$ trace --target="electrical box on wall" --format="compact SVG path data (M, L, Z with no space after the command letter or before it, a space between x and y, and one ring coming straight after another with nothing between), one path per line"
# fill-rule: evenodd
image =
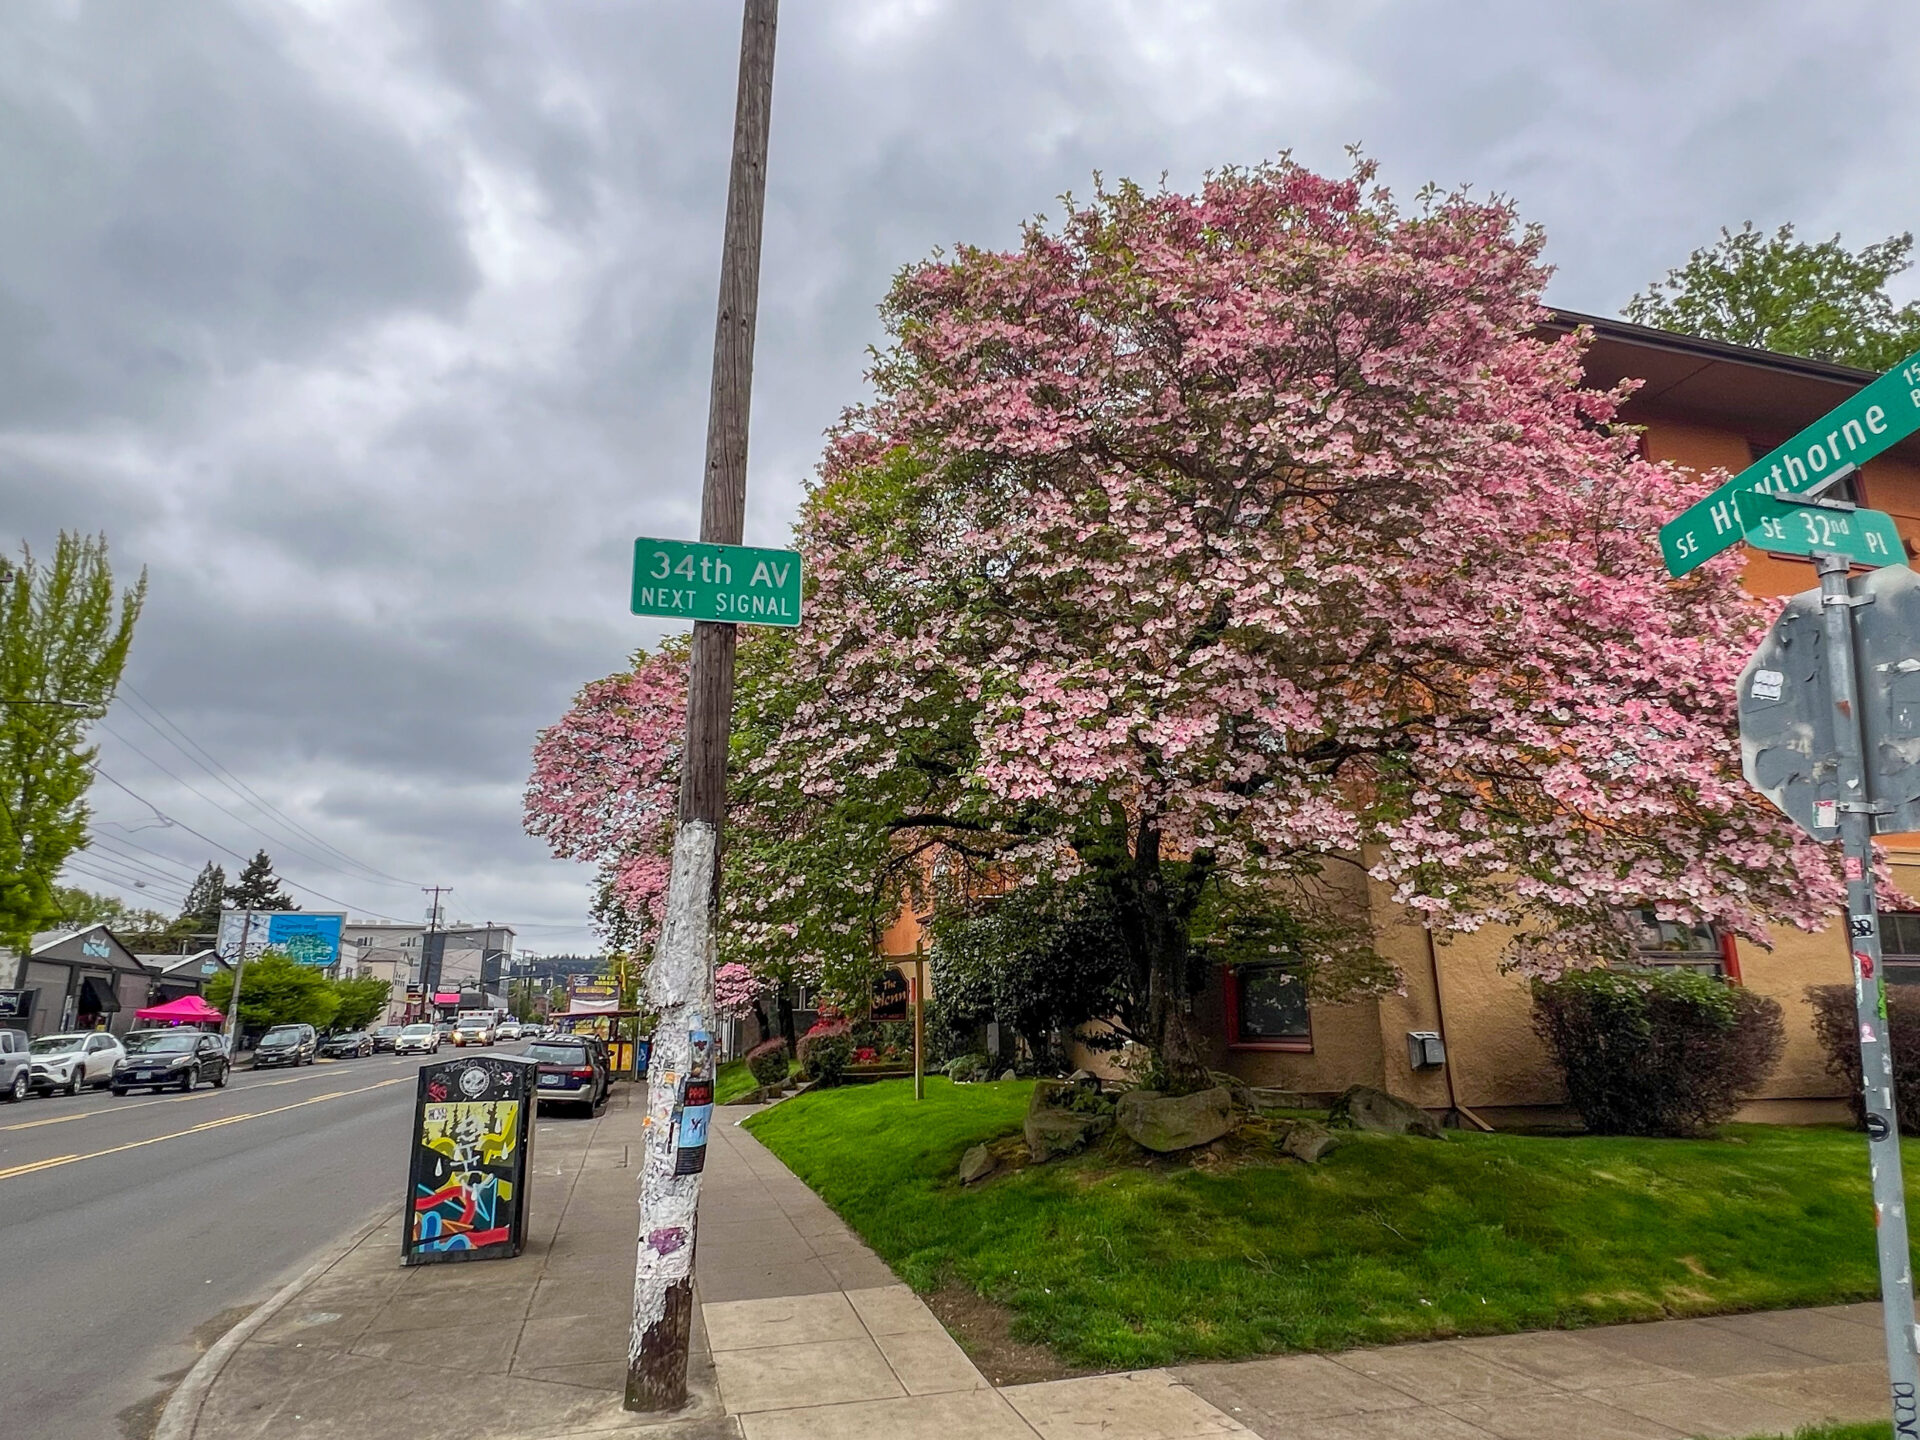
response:
M1443 1067L1446 1059L1444 1044L1438 1032L1422 1031L1408 1031L1407 1040L1409 1064L1415 1070Z

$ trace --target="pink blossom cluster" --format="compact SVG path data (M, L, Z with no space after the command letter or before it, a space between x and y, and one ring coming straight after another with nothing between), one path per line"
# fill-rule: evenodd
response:
M596 864L622 908L649 929L658 926L664 907L685 723L687 661L683 647L636 655L631 669L584 686L562 718L536 736L531 776L523 799L523 820L527 832L545 840L555 855Z
M747 965L739 962L721 964L714 972L714 991L717 1010L723 1018L738 1019L752 1013L755 1002L769 990L768 984Z

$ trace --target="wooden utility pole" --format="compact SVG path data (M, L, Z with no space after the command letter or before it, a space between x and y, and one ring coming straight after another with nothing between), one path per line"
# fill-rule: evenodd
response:
M653 1413L683 1405L692 1313L691 1281L706 1111L696 1115L700 1081L711 1083L717 1053L712 973L736 636L733 623L696 622L693 633L681 788L665 914L647 984L658 1018L652 1053L641 1181L641 1214L625 1408ZM748 427L778 0L745 0L735 126L726 213L710 403L700 540L739 545L744 525Z

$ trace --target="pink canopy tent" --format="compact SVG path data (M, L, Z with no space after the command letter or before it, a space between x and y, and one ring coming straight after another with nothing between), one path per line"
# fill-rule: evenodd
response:
M190 994L160 1005L152 1006L136 1011L136 1018L141 1021L156 1021L170 1023L190 1023L219 1022L224 1019L222 1012L209 1005L204 998L196 994Z

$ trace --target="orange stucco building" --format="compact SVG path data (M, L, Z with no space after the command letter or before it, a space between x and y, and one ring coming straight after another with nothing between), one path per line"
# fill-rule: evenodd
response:
M1195 1016L1213 1046L1213 1066L1255 1083L1327 1098L1354 1084L1374 1085L1434 1110L1452 1110L1493 1126L1565 1119L1564 1089L1532 1027L1528 982L1499 967L1509 934L1497 928L1439 941L1367 876L1357 861L1329 865L1327 880L1345 886L1353 910L1370 915L1377 948L1404 976L1403 993L1344 1005L1308 1005L1286 992L1280 967L1220 967L1195 1001ZM1692 469L1738 472L1877 377L1870 372L1673 334L1602 318L1556 311L1553 330L1587 324L1595 334L1585 359L1588 383L1607 388L1628 377L1642 383L1621 418L1641 429L1646 456ZM1848 952L1837 924L1819 935L1778 928L1772 949L1669 926L1648 935L1650 959L1712 971L1778 1000L1785 1014L1786 1046L1781 1062L1743 1117L1792 1123L1845 1119L1843 1087L1826 1069L1803 994L1809 985L1851 983ZM1911 554L1920 553L1920 436L1864 466L1858 489L1843 496L1893 515ZM1817 585L1810 562L1750 553L1745 582L1759 594L1790 594ZM1887 926L1888 979L1920 981L1920 924ZM1920 899L1920 835L1889 838L1896 881ZM909 956L924 939L916 916L904 911L881 941L884 955ZM1446 1059L1415 1067L1409 1034L1438 1036ZM1083 1051L1087 1064L1099 1067L1105 1057ZM1911 940L1911 960L1903 964L1902 940Z

